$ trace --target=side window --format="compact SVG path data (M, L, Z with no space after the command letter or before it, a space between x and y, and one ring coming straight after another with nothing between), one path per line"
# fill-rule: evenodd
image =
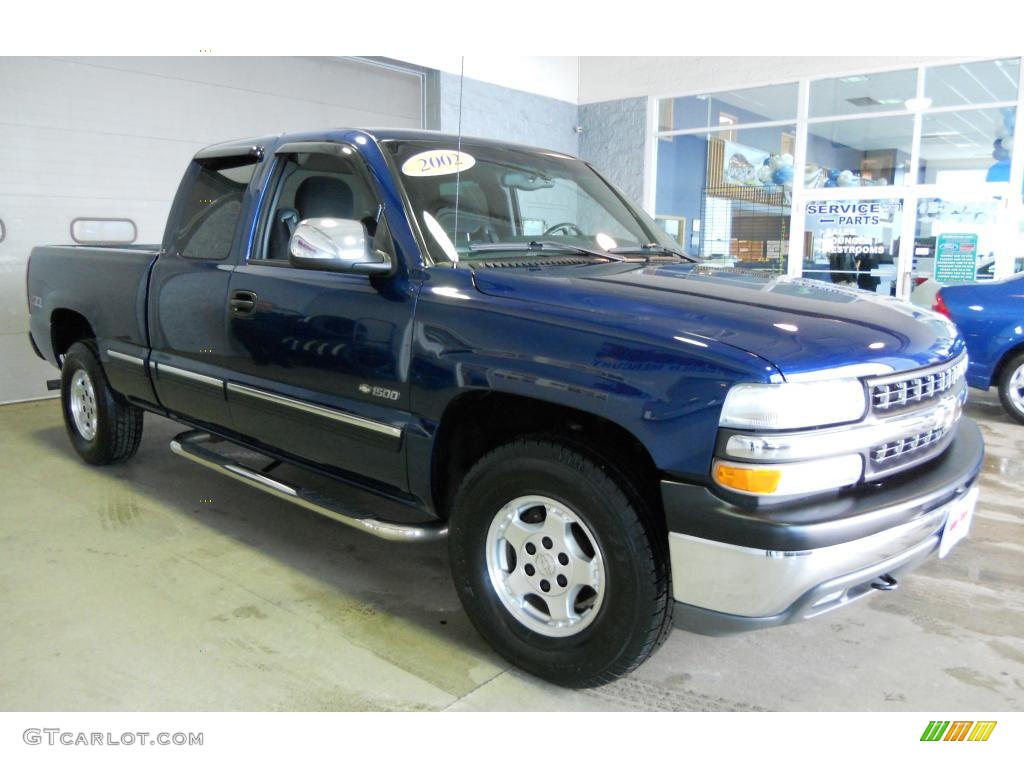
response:
M240 158L219 159L216 163L194 163L179 193L178 218L180 225L174 236L173 251L186 258L221 260L229 255L241 213L243 195L252 178L258 161L251 156Z
M84 244L104 244L109 245L130 244L136 241L138 233L136 224L131 219L93 218L76 218L71 222L70 229L71 237L75 243Z
M253 254L253 258L276 263L288 263L288 243L298 224L305 219L328 218L361 220L371 237L375 236L381 212L381 203L360 160L353 155L338 155L318 153L299 153L286 156L276 176L275 188L265 208L261 247Z

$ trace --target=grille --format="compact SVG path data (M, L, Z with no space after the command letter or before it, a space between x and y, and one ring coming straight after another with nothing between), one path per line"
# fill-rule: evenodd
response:
M888 377L871 384L871 403L874 411L888 411L928 400L948 391L958 384L965 374L967 366L967 356L962 356L956 360L933 368L911 372L899 378Z
M941 427L935 429L873 447L871 451L871 458L875 464L883 464L890 460L924 448L935 443L948 433L948 427Z

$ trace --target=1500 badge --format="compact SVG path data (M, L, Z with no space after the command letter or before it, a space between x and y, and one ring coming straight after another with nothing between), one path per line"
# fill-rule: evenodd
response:
M359 385L359 390L362 394L394 401L399 399L400 395L400 391L377 386L374 386L364 383Z

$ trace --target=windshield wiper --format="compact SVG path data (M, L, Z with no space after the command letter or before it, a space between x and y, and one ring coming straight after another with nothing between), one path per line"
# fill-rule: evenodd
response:
M670 255L685 259L692 262L697 262L698 260L680 251L652 242L647 244L631 246L621 246L609 249L608 253L619 254L635 254L639 253L647 255L654 253L659 253L663 255Z
M573 253L592 256L615 261L626 261L625 257L615 252L552 241L532 241L527 243L522 242L498 243L477 243L469 245L469 251L474 252L503 251L528 251L532 252L547 251L556 251Z

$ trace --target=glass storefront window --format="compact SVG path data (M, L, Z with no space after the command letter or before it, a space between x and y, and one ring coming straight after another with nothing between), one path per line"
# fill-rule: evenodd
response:
M925 74L925 94L933 108L1017 100L1020 69L1020 59L1001 59L997 60L949 65L927 68Z
M856 75L811 81L810 88L809 117L814 118L864 114L905 109L905 102L915 96L917 72L914 69L863 75Z
M903 200L839 200L823 199L808 201L805 211L805 226L803 276L872 291L886 295L894 295L896 287L896 258L898 254L903 208Z
M910 298L916 286L932 280L937 248L954 264L953 254L972 254L978 280L1024 268L1024 186L1020 186L1022 152L1013 153L1020 102L1021 58L1002 58L824 78L803 78L801 82L660 100L657 106L655 206L659 223L689 252L717 265L787 272L790 242L804 257L791 273ZM804 232L790 233L793 210L813 210ZM834 222L822 219L817 204L855 207L836 212ZM918 232L914 243L899 244L902 222ZM800 176L795 178L797 156L804 158ZM772 124L768 130L750 128L754 122ZM806 145L797 145L806 128ZM808 102L798 104L802 92Z
M668 131L701 128L714 128L762 122L796 119L797 110L797 84L790 83L678 98L661 100L659 112L659 131Z
M914 121L911 115L861 120L849 120L814 123L808 127L807 166L804 181L805 188L880 186L904 185L910 164Z
M688 252L727 265L784 273L788 249L793 157L789 151L795 126L752 128L659 138L657 148L656 217L673 236L678 238Z
M993 279L995 269L995 262L1000 249L1000 215L1002 204L1001 198L965 199L932 197L920 199L917 206L912 277L911 302L919 306L931 308L936 292L944 285L971 283L977 280Z
M946 181L969 182L1006 182L1010 179L1011 143L1008 139L1012 135L1017 111L1012 107L977 110L963 110L926 114L922 118L920 153L921 160L918 182L930 184Z

